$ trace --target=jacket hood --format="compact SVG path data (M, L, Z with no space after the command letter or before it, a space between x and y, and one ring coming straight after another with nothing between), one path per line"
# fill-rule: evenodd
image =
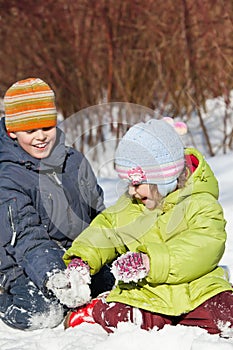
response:
M57 129L56 143L49 157L42 159L38 159L31 156L20 147L17 142L9 137L6 130L5 125L5 118L0 119L0 163L9 162L14 163L19 165L23 165L33 170L40 170L45 171L56 168L58 169L63 165L66 155L65 140L65 136L63 132L58 128Z
M218 182L213 172L203 156L197 149L191 148L187 148L185 151L185 155L188 156L192 155L198 160L198 164L195 170L188 179L185 184L184 188L175 191L168 195L165 199L165 206L168 204L173 205L192 195L197 194L204 193L202 192L208 193L218 200L219 196L219 189Z

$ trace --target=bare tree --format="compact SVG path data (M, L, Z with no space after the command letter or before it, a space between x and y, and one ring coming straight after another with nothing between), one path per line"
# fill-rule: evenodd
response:
M208 151L212 156L215 152L202 116L201 109L206 109L206 99L221 95L225 97L226 107L223 148L232 143L232 129L229 120L230 106L227 102L233 85L232 69L233 65L233 47L232 43L233 25L233 6L231 1L223 0L162 0L126 0L122 1L108 0L81 0L77 1L61 0L30 0L0 0L1 11L4 15L0 16L0 56L1 72L0 87L2 96L7 88L15 81L30 76L39 76L50 84L56 92L58 107L65 118L84 108L104 102L113 102L124 101L145 106L158 111L161 115L168 114L172 117L183 116L187 119L197 115L208 146ZM111 115L112 131L119 135L124 131L121 120L117 128ZM103 138L103 132L100 128L95 136L90 134L89 140L90 144ZM134 123L139 119L135 114ZM90 126L94 123L90 117ZM103 116L99 115L100 124Z

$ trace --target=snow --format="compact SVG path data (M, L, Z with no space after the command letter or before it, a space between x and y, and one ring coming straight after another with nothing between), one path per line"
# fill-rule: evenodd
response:
M175 326L166 326L161 330L154 329L148 332L140 329L140 328L129 323L121 323L115 333L108 335L99 325L87 324L83 324L74 328L64 329L62 324L53 329L48 329L29 331L23 331L12 329L0 321L0 350L7 350L93 350L117 350L121 349L134 350L138 350L144 348L148 350L165 350L169 349L176 350L233 350L233 339L229 339L221 338L217 335L210 335L205 331L197 327ZM227 226L228 237L225 252L220 264L228 266L233 281L233 202L232 198L233 168L232 163L233 151L225 155L221 155L207 159L219 181L220 195L220 201L224 209ZM109 205L114 202L119 189L117 180L113 178L111 179L100 179L100 182L104 189L106 196L106 201Z

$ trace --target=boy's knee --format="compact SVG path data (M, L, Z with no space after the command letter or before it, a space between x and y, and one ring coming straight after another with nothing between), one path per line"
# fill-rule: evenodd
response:
M63 320L65 311L63 306L55 299L48 299L26 276L20 276L12 285L9 291L0 295L0 317L4 323L13 328L24 330L31 330L45 328L53 328L60 324Z
M46 310L39 312L34 312L30 310L26 310L22 308L18 308L17 306L13 305L10 306L2 317L2 321L9 326L16 329L25 330L30 330L30 331L38 329L49 328L53 328L59 325L63 321L64 317L64 309L62 305L56 303L48 304Z
M61 304L55 303L51 303L48 307L46 311L40 313L34 314L29 315L28 321L29 321L28 325L28 329L31 330L46 328L53 328L57 326L63 322L64 318L65 311L63 306Z

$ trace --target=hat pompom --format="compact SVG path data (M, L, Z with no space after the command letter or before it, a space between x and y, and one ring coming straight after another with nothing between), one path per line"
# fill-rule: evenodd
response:
M179 134L177 135L185 135L187 133L188 129L187 124L183 122L179 121L180 122L174 122L174 120L170 117L164 117L163 120L167 122L169 124L174 127L175 131Z

